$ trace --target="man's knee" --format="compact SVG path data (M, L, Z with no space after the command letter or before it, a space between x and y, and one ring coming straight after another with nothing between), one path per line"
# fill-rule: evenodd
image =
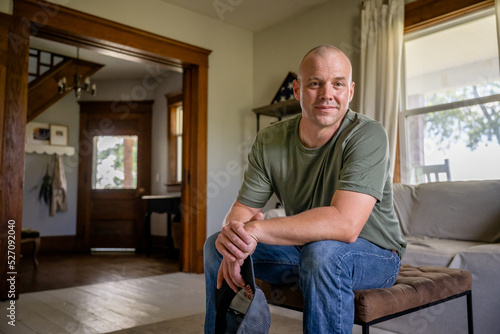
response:
M215 249L215 243L220 232L217 232L207 238L204 244L204 249L205 251L209 250L210 251L213 249Z
M217 232L206 239L204 246L204 258L205 270L212 264L218 262L217 259L220 255L215 246L215 243L220 232Z
M329 240L307 243L303 248L300 260L300 271L312 274L319 273L325 270L332 270L342 264L346 255L350 252L349 244L344 242Z

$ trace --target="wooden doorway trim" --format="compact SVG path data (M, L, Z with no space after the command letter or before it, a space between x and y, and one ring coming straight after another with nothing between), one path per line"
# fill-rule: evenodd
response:
M185 238L181 258L181 270L188 272L203 273L203 246L206 236L206 193L207 151L206 147L208 94L208 57L211 51L137 29L44 1L26 0L15 0L14 5L14 16L23 22L22 32L72 45L89 48L110 55L116 55L134 61L151 61L178 68L183 68L185 89L184 100L184 123L186 138L183 148L183 174L181 206ZM84 235L77 225L77 240L83 240ZM14 142L23 143L25 138L22 132ZM19 115L25 117L25 112ZM20 164L19 169L24 169Z
M0 13L0 148L0 261L0 300L18 298L18 291L16 287L16 270L19 260L21 235L24 168L24 139L27 111L28 75L28 55L29 49L27 43L14 45L8 40L22 35L22 19L6 14Z

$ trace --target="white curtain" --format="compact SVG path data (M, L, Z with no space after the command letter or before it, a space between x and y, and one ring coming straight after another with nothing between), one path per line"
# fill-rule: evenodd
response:
M388 134L391 163L391 171L394 171L394 165L396 153L397 129L397 122L399 107L404 25L404 0L391 0L387 1L379 0L365 0L361 14L361 71L360 75L361 81L358 86L360 91L360 112L382 123Z

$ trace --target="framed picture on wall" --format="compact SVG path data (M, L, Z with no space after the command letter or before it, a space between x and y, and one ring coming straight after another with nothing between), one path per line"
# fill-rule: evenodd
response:
M50 145L67 146L68 144L68 127L63 125L55 125L51 124L50 127Z
M50 128L49 124L33 122L29 122L26 126L26 142L30 144L46 144L46 145L50 144Z

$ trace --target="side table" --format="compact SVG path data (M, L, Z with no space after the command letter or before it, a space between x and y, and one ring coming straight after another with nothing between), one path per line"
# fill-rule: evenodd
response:
M171 194L159 195L151 195L141 196L142 199L146 200L147 206L147 210L145 218L146 255L151 256L152 241L151 232L151 223L150 219L153 212L158 213L167 213L167 236L166 247L170 249L174 248L174 245L172 233L172 225L173 217L180 214L180 209L179 209L181 197L181 193L169 193Z

